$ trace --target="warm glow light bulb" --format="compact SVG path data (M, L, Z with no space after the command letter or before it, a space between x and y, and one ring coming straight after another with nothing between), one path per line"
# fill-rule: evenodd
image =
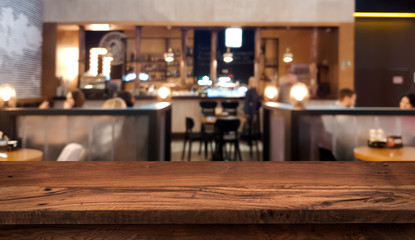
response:
M302 83L296 83L291 89L290 95L297 101L301 102L302 101L307 97L308 97L308 90L306 86Z
M265 91L265 95L268 99L273 100L271 99L276 99L277 95L278 95L278 91L276 87L274 87L270 86L266 88Z
M161 99L165 99L169 96L171 92L169 88L165 87L161 87L158 91L158 94Z
M16 96L16 94L15 90L13 86L9 84L2 84L4 85L0 86L0 97L1 97L3 101L8 101L12 98Z

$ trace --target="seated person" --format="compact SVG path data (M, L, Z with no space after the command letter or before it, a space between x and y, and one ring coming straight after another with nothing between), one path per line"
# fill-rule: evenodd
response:
M85 101L85 97L82 91L78 89L76 89L67 93L66 98L66 99L63 105L64 109L70 109L76 107L81 107L84 105ZM50 107L50 102L46 100L40 104L39 109L49 109Z
M400 104L400 108L403 109L410 109L414 107L415 105L415 94L411 93L404 95L401 99Z
M349 108L355 107L356 99L356 94L353 90L346 88L342 89L339 92L338 100L335 105L336 107Z
M124 100L118 97L114 97L116 98L112 98L105 101L103 105L103 109L110 109L123 108L127 108L127 106Z
M128 91L121 91L117 93L117 97L123 99L127 106L128 107L134 107L135 101L135 99L133 95Z

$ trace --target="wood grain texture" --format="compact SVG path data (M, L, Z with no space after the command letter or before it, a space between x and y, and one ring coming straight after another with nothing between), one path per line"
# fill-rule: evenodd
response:
M367 162L239 162L98 162L0 162L0 224L272 224L379 223L415 223L415 162L391 162L387 163Z
M202 239L221 239L234 240L251 239L294 240L331 240L335 239L346 240L365 240L372 239L381 240L414 239L415 233L415 224L397 224L387 225L383 224L337 225L298 225L294 224L288 225L273 225L265 224L263 225L61 225L41 226L37 225L21 226L0 226L0 240L12 240L52 239L56 240L65 239L104 239Z

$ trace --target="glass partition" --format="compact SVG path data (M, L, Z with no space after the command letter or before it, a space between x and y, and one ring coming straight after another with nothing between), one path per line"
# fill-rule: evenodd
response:
M267 104L264 108L264 160L279 161L284 161L299 160L303 161L316 160L322 160L323 151L332 154L336 160L347 161L351 161L356 160L353 153L354 148L368 145L370 129L382 129L385 136L394 135L402 136L403 144L407 146L415 146L415 110L400 110L396 108L364 108L342 109L293 109L290 105L275 104Z
M86 151L85 161L170 161L171 127L171 103L150 105L129 109L50 109L46 110L32 109L6 109L0 110L0 130L4 132L12 139L20 139L23 148L41 150L43 154L43 161L56 161L65 146L72 142L82 145Z

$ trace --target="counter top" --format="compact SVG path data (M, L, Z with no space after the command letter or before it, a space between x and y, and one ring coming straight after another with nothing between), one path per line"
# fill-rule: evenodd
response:
M208 224L253 224L380 223L415 223L415 162L392 162L388 163L368 162L187 162L0 162L0 224Z
M238 100L242 100L245 98L243 97L212 97L192 96L172 96L172 99L175 100L193 100L197 99L198 100L202 99L211 100L231 100L233 99ZM157 96L135 96L135 99L138 100L157 100ZM110 98L112 97L108 97L102 96L103 97L97 96L92 96L94 97L88 96L90 97L86 97L86 100L106 100ZM54 100L61 101L59 100L64 101L65 99L65 97L55 97Z

